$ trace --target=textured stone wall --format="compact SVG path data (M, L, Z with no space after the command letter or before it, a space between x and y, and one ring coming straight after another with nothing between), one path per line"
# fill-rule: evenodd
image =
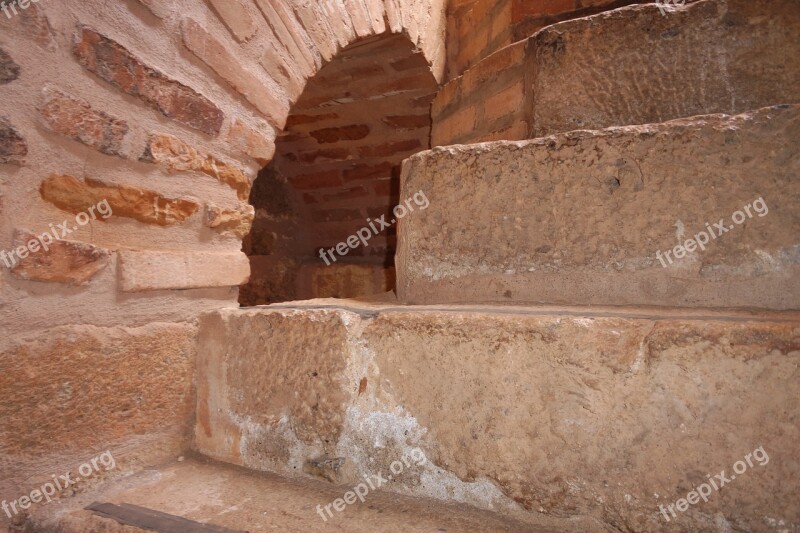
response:
M448 40L447 45L447 78L453 79L484 58L506 46L529 37L543 27L560 22L635 3L643 3L639 0L451 0L449 8L447 23Z
M444 5L442 1L372 0L361 2L307 2L284 0L130 0L117 2L64 0L33 3L9 17L0 15L0 250L16 254L0 272L0 375L8 380L4 399L15 427L7 432L5 414L0 440L0 496L17 497L18 483L47 464L47 475L78 464L102 447L113 446L121 470L175 454L186 447L191 410L194 324L199 312L237 306L238 286L248 280L251 266L241 247L257 214L249 201L254 178L273 159L276 138L309 79L351 44L385 34L401 34L434 85L444 71ZM58 240L45 248L31 238L62 225ZM60 440L61 424L72 424L66 441ZM277 272L269 282L280 287L282 279Z

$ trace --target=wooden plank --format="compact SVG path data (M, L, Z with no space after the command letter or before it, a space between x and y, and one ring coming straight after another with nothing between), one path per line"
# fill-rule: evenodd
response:
M101 516L112 519L121 524L132 526L161 533L248 533L245 531L228 529L224 527L210 524L205 524L157 511L125 503L119 505L95 502L85 508Z

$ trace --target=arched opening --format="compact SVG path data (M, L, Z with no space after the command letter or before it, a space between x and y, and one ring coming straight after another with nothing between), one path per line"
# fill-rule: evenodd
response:
M303 93L292 109L284 131L277 137L275 157L257 177L249 200L257 211L251 232L244 242L244 250L251 259L252 271L250 282L240 290L240 304L247 306L292 300L325 297L352 298L373 296L394 290L394 257L397 228L376 222L385 216L384 222L391 221L391 210L399 201L399 165L406 157L430 147L430 106L438 85L422 52L404 35L384 34L349 45L309 80Z

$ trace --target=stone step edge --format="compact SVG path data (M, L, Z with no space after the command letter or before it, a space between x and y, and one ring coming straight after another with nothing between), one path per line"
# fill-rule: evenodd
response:
M515 316L558 316L592 318L618 318L663 321L673 320L690 321L705 321L795 323L800 324L800 310L780 311L753 309L675 308L651 306L582 306L535 304L524 305L516 304L459 304L425 305L379 304L350 300L326 299L298 301L252 307L224 309L212 312L235 313L282 311L337 311L354 313L366 318L374 318L381 314L406 313L419 313L486 314Z
M744 119L755 114L765 113L774 110L788 109L794 107L800 107L800 102L787 102L768 106L750 109L735 114L723 113L716 113L693 115L657 122L612 126L596 129L578 129L562 132L558 132L543 136L519 140L494 140L466 144L460 143L438 146L415 153L403 161L403 168L408 161L443 151L468 151L477 147L486 148L496 145L514 145L543 144L552 143L559 139L570 141L590 137L611 136L631 130L635 130L641 134L654 134L672 127L688 127L706 122L715 122L722 126L740 118Z

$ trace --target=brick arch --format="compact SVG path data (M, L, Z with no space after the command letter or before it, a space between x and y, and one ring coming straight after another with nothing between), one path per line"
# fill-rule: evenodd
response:
M283 128L291 106L296 103L309 80L345 49L361 41L387 34L404 35L426 60L437 83L443 81L445 65L445 22L446 0L421 1L414 0L207 0L217 18L227 27L237 44L231 47L219 42L200 22L188 16L180 18L180 26L185 44L220 75L232 77L228 82L236 86L278 131ZM256 81L233 71L226 62L238 60L240 52L246 59L252 58L253 39L259 39L263 55L257 59L269 78L261 89L252 86ZM140 0L156 15L167 19L176 17L175 9L165 5L165 0Z
M422 51L405 34L387 33L360 39L339 51L306 85L294 104L283 131L277 136L275 157L256 181L250 200L257 210L253 228L244 245L254 267L250 282L243 290L239 301L247 306L301 298L328 297L355 297L384 292L394 288L393 258L396 246L396 227L375 223L368 239L342 253L334 250L374 219L392 220L391 209L400 202L399 165L406 157L430 147L431 121L430 106L439 86ZM285 274L278 284L269 278L277 271Z

